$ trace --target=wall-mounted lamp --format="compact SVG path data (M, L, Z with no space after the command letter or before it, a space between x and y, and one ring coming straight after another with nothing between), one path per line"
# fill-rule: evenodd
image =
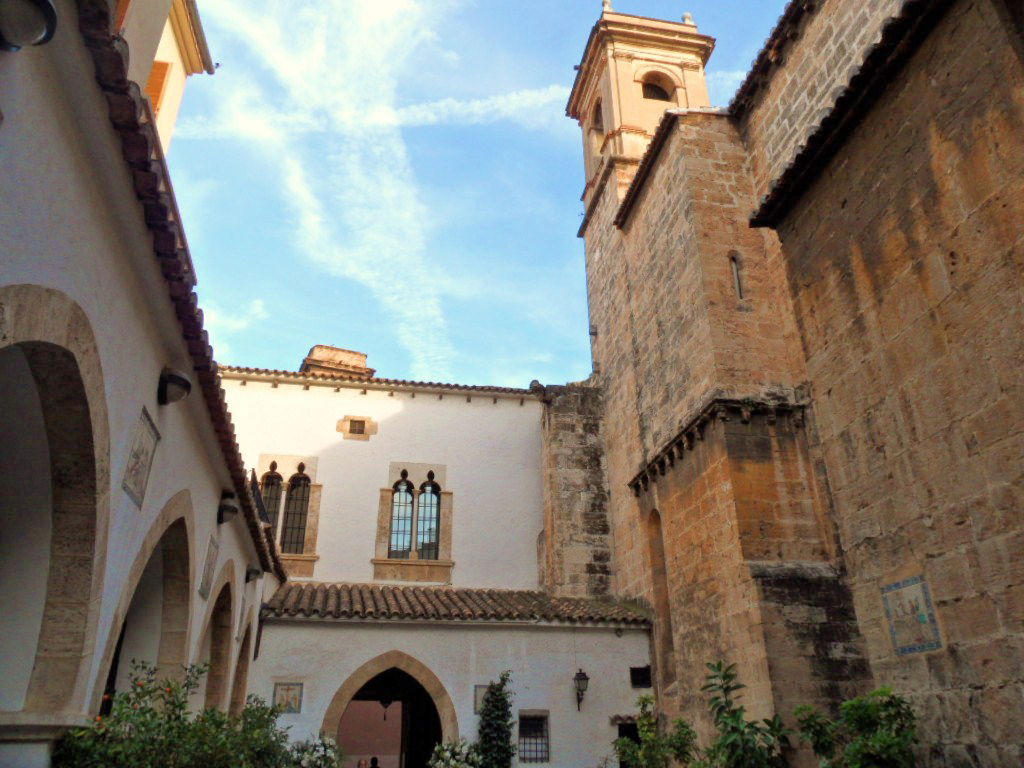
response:
M226 523L233 519L240 511L240 507L234 493L225 490L222 495L217 512L217 521L218 525Z
M185 373L165 368L160 375L158 386L158 404L163 405L178 402L185 399L190 393L192 386L191 381Z
M52 0L3 0L0 4L0 50L16 51L25 46L40 45L49 41L56 31L57 15Z
M589 676L581 669L574 675L573 680L576 692L578 711L581 711L581 705L588 687L589 681Z
M247 584L261 577L263 573L262 569L254 567L248 567L245 572L245 583Z

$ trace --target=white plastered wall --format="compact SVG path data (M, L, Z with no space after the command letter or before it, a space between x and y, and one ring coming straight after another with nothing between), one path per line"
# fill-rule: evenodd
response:
M156 61L164 62L170 65L165 82L156 122L159 135L164 153L169 152L174 129L184 93L187 76L185 66L169 20L164 27L155 56Z
M441 682L455 706L460 736L475 740L478 717L474 713L474 687L497 679L503 670L511 670L514 716L521 710L548 711L552 766L592 768L611 753L617 730L610 717L635 713L637 696L651 690L631 688L629 667L649 664L649 638L646 630L624 629L619 637L613 628L601 627L483 625L458 622L449 624L356 622L266 622L250 690L270 701L275 682L303 682L303 700L301 713L281 715L281 726L291 726L290 738L298 740L319 732L330 701L352 673L377 656L398 649L426 666ZM591 677L581 710L577 711L573 675L581 668Z
M0 285L33 284L61 292L80 306L89 318L102 366L110 438L109 523L100 617L89 675L91 688L102 687L107 673L100 660L116 635L114 612L127 589L125 579L140 553L141 545L166 503L181 490L188 488L195 513L190 651L193 655L210 604L195 593L207 541L216 527L216 510L222 491L231 486L198 387L185 402L162 407L156 402L157 381L164 366L190 372L191 366L143 218L108 111L76 23L62 23L50 44L0 57L0 100L5 118L0 126L0 201ZM161 434L142 509L138 508L121 488L130 442L144 405ZM220 545L217 572L228 559L234 562L235 584L243 585L245 567L258 565L255 549L240 516L219 529ZM59 18L77 19L74 0L57 0ZM249 606L255 603L258 584L247 585ZM233 622L237 623L239 600L235 595Z
M372 577L381 489L392 486L391 465L409 464L411 479L427 466L438 466L443 491L453 492L452 584L463 586L530 589L538 588L536 538L543 526L541 450L541 403L533 397L494 397L485 393L451 392L440 397L436 392L389 391L348 387L340 388L283 383L275 388L270 382L227 379L223 383L246 465L259 466L274 456L317 457L315 482L323 485L314 580L369 582ZM367 440L344 439L336 424L346 416L372 418L378 431Z

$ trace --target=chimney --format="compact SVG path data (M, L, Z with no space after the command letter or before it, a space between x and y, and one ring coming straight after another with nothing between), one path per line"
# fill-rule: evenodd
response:
M300 366L299 372L332 376L342 376L369 379L374 376L375 370L366 366L367 355L361 352L324 345L315 345L310 350Z

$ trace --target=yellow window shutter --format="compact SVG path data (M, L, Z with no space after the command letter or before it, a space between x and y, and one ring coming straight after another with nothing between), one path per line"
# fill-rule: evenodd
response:
M153 107L154 114L158 114L160 109L162 97L165 89L167 77L170 67L169 62L154 61L146 88L146 92L150 99Z

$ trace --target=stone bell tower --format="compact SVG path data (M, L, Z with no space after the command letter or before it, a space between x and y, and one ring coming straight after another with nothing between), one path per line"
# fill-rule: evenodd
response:
M613 168L618 169L620 190L629 183L666 110L676 108L696 108L709 106L704 67L714 47L714 39L700 34L689 12L677 23L618 13L612 10L610 0L604 0L602 14L592 30L579 66L567 106L567 115L578 121L582 131L586 179L583 201L589 207L595 190Z

